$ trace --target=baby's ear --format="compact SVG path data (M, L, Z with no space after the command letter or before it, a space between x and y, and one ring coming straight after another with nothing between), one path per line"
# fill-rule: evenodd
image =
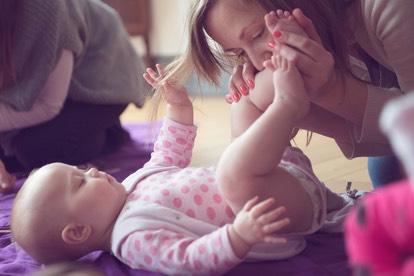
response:
M62 232L62 239L68 244L79 244L84 242L87 241L90 236L91 232L91 229L90 225L79 225L72 223L71 223L64 228Z

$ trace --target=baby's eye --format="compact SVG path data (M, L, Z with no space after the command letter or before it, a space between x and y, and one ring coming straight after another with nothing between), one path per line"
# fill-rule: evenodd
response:
M81 164L83 165L79 165L75 167L80 171L85 172L89 170L90 168L88 164Z
M78 189L86 183L85 173L90 169L89 167L85 165L80 165L82 166L76 166L77 170L81 173L78 174Z
M80 180L78 187L79 188L85 184L85 179L83 176Z

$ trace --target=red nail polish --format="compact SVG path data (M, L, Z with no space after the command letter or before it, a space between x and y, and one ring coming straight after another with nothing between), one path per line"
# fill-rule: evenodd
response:
M268 45L270 48L274 48L275 44L275 43L276 42L272 41L268 43Z
M238 102L240 98L240 95L238 94L234 94L232 97L235 102Z
M250 88L254 88L254 82L252 80L248 80L247 83Z
M282 32L276 31L273 33L273 37L278 38L280 38L282 34L280 33Z
M247 95L248 90L246 86L242 85L239 90L240 90L241 94L243 95Z

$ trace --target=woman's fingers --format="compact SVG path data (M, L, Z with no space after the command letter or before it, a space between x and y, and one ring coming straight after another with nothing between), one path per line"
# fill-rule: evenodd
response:
M243 95L248 95L250 89L254 88L255 84L254 82L255 70L254 66L249 62L247 62L242 65L235 66L229 80L228 85L228 91L230 95L226 96L226 101L230 103L233 102L238 102Z
M323 44L322 43L321 39L314 26L312 21L306 16L304 14L301 9L294 9L292 13L293 16L301 27L302 27L311 39L319 43L319 44Z
M256 70L251 62L247 62L243 64L243 66L242 75L245 83L250 89L254 88L254 82Z
M0 193L5 193L11 191L15 184L16 178L15 176L11 175L7 172L5 167L2 161L0 159Z
M302 53L310 58L315 61L319 61L320 55L325 55L327 51L322 45L315 41L303 35L297 34L291 32L281 31L279 37L275 38L274 50L283 55L283 51L290 53L298 52ZM290 56L286 56L287 58Z
M332 77L334 70L334 60L333 55L317 42L310 39L304 36L286 32L283 32L281 36L274 41L281 42L274 45L274 52L295 63L298 69L304 77L305 86L311 98L316 94L319 94L320 89L327 85Z

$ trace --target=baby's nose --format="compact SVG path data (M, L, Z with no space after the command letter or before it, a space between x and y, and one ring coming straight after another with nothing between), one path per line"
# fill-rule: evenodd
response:
M88 170L88 174L93 177L95 177L99 176L99 171L95 168L91 168Z

